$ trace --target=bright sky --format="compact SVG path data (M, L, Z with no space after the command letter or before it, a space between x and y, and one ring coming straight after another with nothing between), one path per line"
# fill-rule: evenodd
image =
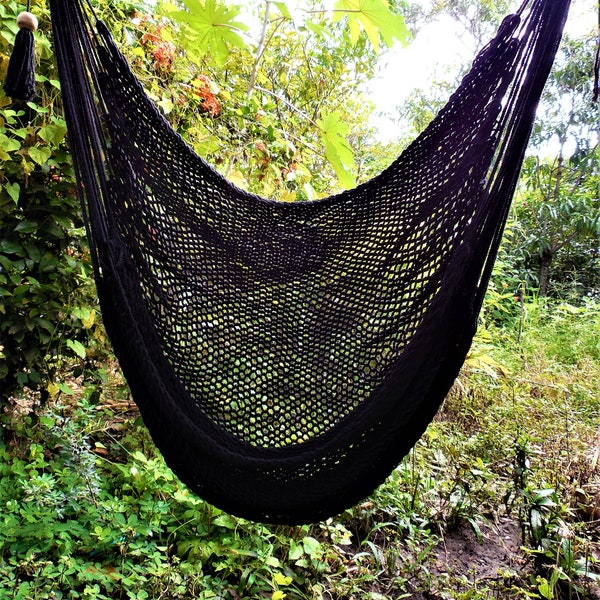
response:
M465 36L463 28L449 17L443 17L422 28L412 43L405 48L398 44L382 57L378 76L368 85L367 94L376 105L379 114L373 117L373 123L380 133L379 138L384 142L396 139L399 133L399 127L389 115L397 114L397 109L414 89L425 88L433 78L451 81L455 79L460 64L471 62L476 52L474 41ZM575 37L594 29L598 20L596 0L573 0L566 28L567 32ZM516 1L515 8L521 3Z

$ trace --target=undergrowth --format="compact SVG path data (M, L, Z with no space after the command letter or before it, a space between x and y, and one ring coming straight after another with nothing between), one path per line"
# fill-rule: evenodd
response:
M458 381L423 438L372 497L334 519L304 527L272 527L235 518L198 499L175 478L153 446L115 368L98 369L92 378L64 371L64 384L51 390L51 401L39 408L35 393L12 399L3 417L3 434L0 443L0 599L74 598L97 599L191 598L208 599L376 599L598 598L600 493L598 419L600 407L600 307L529 303L503 319L484 322Z

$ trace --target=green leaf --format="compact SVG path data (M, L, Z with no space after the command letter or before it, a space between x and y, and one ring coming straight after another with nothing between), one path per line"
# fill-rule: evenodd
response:
M10 45L14 45L15 38L16 32L18 32L18 28L15 24L8 22L4 22L2 26L8 29L0 31L0 36L4 38ZM12 31L8 31L9 28Z
M157 104L163 111L165 115L169 114L173 109L174 105L171 99L169 98L163 97L163 99L158 102L157 103Z
M46 107L40 106L36 104L33 102L27 102L27 106L36 112L40 114L48 114L50 110Z
M289 10L284 2L273 2L274 6L276 6L284 18L292 20L291 12L290 14Z
M56 325L46 319L42 318L37 318L36 321L40 326L41 327L47 331L52 334L54 333L56 329Z
M322 115L322 118L317 120L317 124L320 130L321 138L322 142L325 147L325 156L332 166L341 184L347 188L355 187L355 180L353 172L356 168L353 152L346 138L348 131L348 126L343 122L339 111L334 112Z
M50 417L42 415L39 418L40 423L44 425L46 428L50 429L54 427L56 423L54 419Z
M310 559L320 558L322 554L322 548L320 542L311 536L306 536L302 541L304 548L305 552L312 558Z
M5 185L5 189L16 205L19 199L20 191L20 185L16 182L12 182L14 183L9 183Z
M215 525L229 529L234 529L238 526L233 519L227 514L224 514L219 516L214 519L214 523Z
M67 130L66 126L53 124L51 125L47 125L43 127L39 130L38 135L42 140L49 144L59 145L65 137Z
M137 451L133 452L132 457L136 460L143 463L147 463L148 461L147 457L141 452L140 451Z
M295 561L301 558L304 554L304 550L302 546L297 544L293 539L290 542L290 547L288 557L290 561Z
M7 124L14 125L17 123L16 116L20 116L24 114L23 111L16 112L16 111L10 109L0 110L0 116L4 118Z
M330 31L326 27L312 21L308 20L304 23L306 27L316 34L319 39L323 39L331 37Z
M41 166L47 162L51 155L51 150L45 147L36 146L28 149L28 154L31 159L36 163Z
M263 560L265 560L265 564L271 567L277 568L281 566L280 560L273 556L268 556Z
M23 233L32 233L38 229L38 225L36 222L24 220L18 223L14 230L15 231Z
M96 312L93 308L87 307L82 307L74 310L73 313L74 316L80 319L85 329L90 329L93 325L95 321Z
M387 0L338 0L335 5L334 19L339 20L346 14L352 42L354 45L359 37L361 26L367 35L375 50L379 52L379 35L387 46L391 47L396 39L403 44L407 43L409 36L403 17L390 11Z
M530 524L533 536L537 539L539 539L541 535L543 526L542 517L538 509L531 509L530 516Z
M0 134L0 160L10 160L11 158L8 153L18 150L22 147L19 141L8 137L4 134Z
M68 339L67 341L67 345L70 349L74 351L77 356L82 359L85 359L86 355L86 349L80 341Z
M12 270L13 268L13 262L7 257L0 254L0 266L7 272Z
M0 240L0 252L7 254L17 254L22 256L22 252L23 248L20 243L11 241L6 239L2 239L4 240Z
M0 143L3 149L8 152L19 150L21 146L20 142L18 140L12 139L3 134L0 134Z
M289 586L292 582L292 578L288 576L283 575L282 573L276 572L275 572L273 578L275 583L280 586Z
M539 578L540 582L538 586L538 590L540 593L541 597L548 600L552 600L554 598L554 594L553 590L548 581Z
M207 0L203 5L197 0L182 0L189 12L181 11L176 11L170 14L183 25L187 25L194 35L194 45L196 50L204 51L212 55L219 66L224 64L229 54L229 45L245 49L246 45L239 33L247 30L248 26L241 22L235 20L240 11L239 7L222 5L215 0Z
M61 392L64 393L68 395L73 395L73 391L66 383L62 382L58 383L58 387Z

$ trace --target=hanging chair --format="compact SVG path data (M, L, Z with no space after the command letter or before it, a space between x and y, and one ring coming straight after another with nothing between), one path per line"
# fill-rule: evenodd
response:
M426 130L382 174L352 190L313 202L283 203L246 193L227 181L188 147L147 97L102 22L95 22L84 0L51 0L53 30L71 149L76 166L103 319L120 364L151 435L173 472L202 498L235 515L266 522L295 524L317 521L338 513L366 497L388 476L430 423L457 375L470 346L541 93L555 55L568 9L569 0L530 0L504 20L495 38L482 50L455 93Z

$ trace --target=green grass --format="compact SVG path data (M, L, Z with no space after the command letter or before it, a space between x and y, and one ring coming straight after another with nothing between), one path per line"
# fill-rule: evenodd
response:
M269 527L229 516L194 496L174 477L156 451L129 401L126 388L115 372L105 370L90 383L64 375L66 385L54 388L52 400L40 410L27 395L12 401L3 416L5 426L0 461L0 599L75 598L310 599L373 600L389 598L442 599L592 598L600 552L594 498L600 490L597 431L600 411L600 306L577 307L527 303L519 339L519 313L482 328L462 373L438 415L416 447L372 497L335 519L308 527ZM470 533L474 550L489 559L496 550L489 533L500 524L512 524L518 533L519 561L483 576L474 568L453 562L452 541Z

